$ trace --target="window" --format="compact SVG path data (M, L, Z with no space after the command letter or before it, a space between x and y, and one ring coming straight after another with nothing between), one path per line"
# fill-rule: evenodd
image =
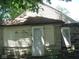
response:
M70 28L68 27L63 27L61 30L62 35L64 43L65 43L66 47L70 47L71 46L71 42L70 38L71 40L70 33Z

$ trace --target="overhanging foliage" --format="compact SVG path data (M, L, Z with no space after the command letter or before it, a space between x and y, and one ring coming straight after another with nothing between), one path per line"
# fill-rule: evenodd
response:
M38 4L41 3L43 3L43 0L0 0L0 11L3 12L1 10L5 11L4 14L6 13L6 9L8 9L9 14L13 17L11 18L14 18L18 15L22 13L24 10L28 10L36 12L38 12L39 8ZM50 0L46 0L46 1L50 3ZM3 15L2 13L1 15ZM2 19L2 16L1 17Z

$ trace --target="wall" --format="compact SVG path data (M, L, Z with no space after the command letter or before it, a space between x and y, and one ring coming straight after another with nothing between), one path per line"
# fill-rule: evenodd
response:
M2 48L3 46L3 29L4 28L0 27L0 55L3 50Z
M14 46L18 47L22 47L23 44L23 46L27 44L23 43L24 41L25 43L27 39L27 41L30 40L31 42L31 27L29 26L25 27L27 26L19 26L17 27L5 27L3 32L4 34L4 38L3 36L4 42L4 46L9 47L16 47ZM22 43L21 44L21 42L22 42ZM30 43L29 42L29 44L30 44Z
M76 45L77 46L79 46L79 27L73 27L75 26L71 27L70 28L70 36L72 45L74 45L76 49ZM77 47L78 50L79 48L79 47Z
M61 38L62 40L61 33L61 28L57 26L57 27L54 28L56 29L54 33L55 33L55 49L54 47L55 51L55 54L59 54L57 55L61 54L60 50L61 52Z
M32 26L5 27L3 33L4 33L4 38L3 39L4 39L4 46L6 46L6 47L9 45L11 46L12 43L10 45L9 40L11 42L10 40L17 41L23 38L26 38L31 40L32 37ZM43 28L44 29L44 40L45 40L45 45L47 45L47 44L54 44L54 26L51 25L44 25ZM27 32L27 33L22 34L23 32ZM15 37L17 37L15 38ZM7 41L8 41L8 42ZM7 43L6 42L7 42Z
M15 26L13 27L4 27L3 33L4 47L27 47L32 46L32 27L34 26L17 26L19 27ZM52 49L53 47L53 49L57 48L55 49L60 49L61 42L60 44L61 40L60 42L61 38L60 35L61 37L60 32L60 27L55 26L51 25L43 25L44 36L44 40L45 44L44 44L46 49L49 49L47 48Z
M55 32L54 26L50 25L51 26L48 25L46 25L44 26L45 32L44 31L45 36L44 34L45 44L47 46L56 44L54 42L54 30Z
M54 31L55 35L55 45L57 46L56 49L61 49L61 38L62 40L61 33L61 28L57 26L55 28L55 33Z
M46 28L45 33L46 31L45 36L45 41L46 45L45 43L46 47L46 52L47 56L49 54L59 54L61 49L61 30L59 29L62 29L58 26L54 26L50 25L52 26L46 26Z

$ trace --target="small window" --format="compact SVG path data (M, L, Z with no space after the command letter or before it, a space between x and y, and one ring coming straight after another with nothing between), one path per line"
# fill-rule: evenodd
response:
M66 47L70 47L71 46L71 42L70 38L71 40L70 33L70 28L68 27L63 27L61 30L62 35L64 43L65 43Z

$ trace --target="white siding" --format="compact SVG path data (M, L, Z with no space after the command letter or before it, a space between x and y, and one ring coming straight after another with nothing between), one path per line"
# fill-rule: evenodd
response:
M9 47L15 46L16 45L16 46L23 47L25 45L27 46L27 44L29 42L29 40L32 41L32 28L33 26L19 26L18 27L16 26L16 27L5 27L3 33L4 34L3 39L4 40L4 46L6 46L6 47L9 46ZM43 29L44 31L43 32L44 32L44 42L46 43L44 45L54 45L56 43L57 40L60 41L61 38L60 36L61 36L59 31L60 31L60 28L58 29L58 28L56 28L55 26L52 25L43 25ZM26 42L22 40L27 40L27 42L26 43L22 43L23 42ZM62 44L59 42L58 44ZM30 42L30 45L32 42ZM11 42L13 42L12 44ZM21 43L21 45L19 43ZM17 43L15 44L15 43ZM24 33L25 32L25 33ZM58 37L58 38L57 37ZM19 45L18 45L19 44Z
M45 37L44 35L45 41L45 45L48 45L46 46L54 44L54 26L52 25L45 25L45 29L44 27L45 31Z
M31 45L30 44L32 43L28 41L31 41L31 27L23 26L21 27L8 27L4 28L4 33L3 31L4 35L4 39L3 37L4 41L4 46L9 47L27 47L27 44ZM29 42L29 43L28 44L28 42Z

